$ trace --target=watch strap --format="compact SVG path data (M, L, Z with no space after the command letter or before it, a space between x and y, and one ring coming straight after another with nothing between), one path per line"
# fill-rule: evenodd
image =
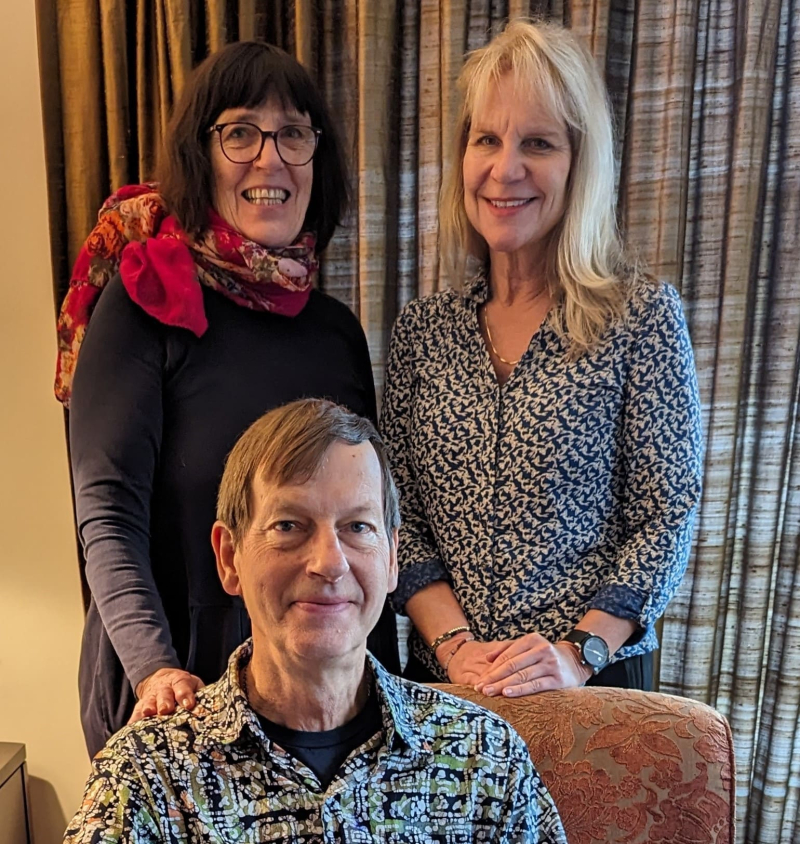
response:
M562 638L562 641L567 641L580 647L587 639L595 635L588 631L573 629Z
M590 667L595 675L609 664L610 650L607 643L602 637L589 631L573 629L563 637L561 641L565 641L571 643L577 648L581 664ZM589 639L599 639L605 646L608 656L604 664L596 667L591 665L586 659L584 653L584 644Z

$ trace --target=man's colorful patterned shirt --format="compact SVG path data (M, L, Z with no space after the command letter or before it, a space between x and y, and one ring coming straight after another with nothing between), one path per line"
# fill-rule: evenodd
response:
M551 798L534 769L523 741L504 720L465 701L388 674L375 661L371 662L383 716L383 729L349 756L326 791L310 770L267 739L239 684L240 669L252 656L249 640L233 654L224 678L200 691L196 708L163 718L148 718L119 732L94 759L82 806L68 828L65 841L74 844L126 842L320 842L541 842L545 844L566 844L566 836Z

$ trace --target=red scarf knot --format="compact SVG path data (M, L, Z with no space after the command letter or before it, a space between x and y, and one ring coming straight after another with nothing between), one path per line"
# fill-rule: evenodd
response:
M169 213L155 183L122 187L104 202L96 224L78 255L58 321L59 350L55 387L56 397L68 407L75 365L89 320L100 294L118 270L128 295L147 313L165 325L187 329L200 338L208 327L201 286L209 287L243 307L294 317L303 310L319 273L313 233L301 233L295 244L274 250L246 239L213 210L209 211L210 227L198 238L192 240Z

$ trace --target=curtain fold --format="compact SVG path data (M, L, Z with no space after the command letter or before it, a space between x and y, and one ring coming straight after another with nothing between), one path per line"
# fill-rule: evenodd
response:
M210 52L235 39L262 38L297 55L318 82L340 126L352 173L352 212L324 255L321 285L359 314L369 339L378 391L382 389L389 333L398 311L411 299L455 282L444 277L439 264L438 197L443 171L450 166L457 106L455 84L464 52L483 45L510 15L538 15L568 24L583 38L605 75L618 129L620 227L642 261L682 292L695 351L707 441L704 493L688 575L664 618L660 689L709 702L731 719L738 765L737 842L782 844L800 840L800 500L800 45L798 0L362 0L37 0L38 8L56 304L64 293L70 267L105 195L122 184L151 177L170 110L194 65Z
M418 107L416 119L418 153L416 218L418 259L418 288L414 295L426 295L439 289L438 232L438 194L442 172L442 60L443 40L442 11L438 0L421 0L419 14L419 52Z
M632 246L644 256L655 274L681 286L690 133L693 103L693 80L696 34L696 1L677 0L668 4L650 4L629 16L612 42L616 62L622 65L609 81L618 109L624 102L626 111L618 116L624 129L622 135L619 215L621 225ZM628 53L629 59L622 63L619 53L620 48ZM607 53L605 63L608 73L611 62Z
M318 50L317 79L332 112L337 118L345 151L351 165L351 206L350 215L333 240L324 254L321 268L325 290L345 302L358 313L361 272L358 236L358 222L362 215L358 153L360 112L359 107L359 37L358 4L355 0L321 0L314 5L318 19ZM377 103L377 107L382 108L384 103ZM371 114L362 117L370 120Z
M358 215L357 226L359 278L357 311L367 334L372 360L385 360L387 353L387 337L384 327L384 289L387 277L392 273L388 258L393 257L392 264L397 261L394 255L396 238L389 234L387 224L391 186L390 159L389 155L391 127L390 100L385 95L392 87L396 10L394 0L384 0L380 3L358 3L358 94L357 187L359 208L372 209L373 213ZM375 388L382 391L383 381L381 377Z
M58 3L52 10L57 16L56 21L48 21L48 28L56 24L59 46L59 70L62 104L60 111L63 155L66 220L65 221L68 262L71 266L84 238L95 222L97 209L107 192L108 168L105 123L100 23L100 6L93 0L68 0ZM49 131L50 117L45 113L45 132Z

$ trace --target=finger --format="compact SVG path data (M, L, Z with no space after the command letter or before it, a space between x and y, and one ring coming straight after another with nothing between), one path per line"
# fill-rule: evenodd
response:
M157 714L157 702L155 694L151 693L146 693L138 702L135 709L138 709L140 713L139 718L148 717Z
M485 653L485 659L489 662L493 661L506 651L514 644L514 640L508 640L506 641L502 641L497 643L494 648Z
M196 703L195 690L202 686L202 681L192 675L188 675L188 677L182 677L171 685L175 699L186 709L192 709Z
M539 634L533 633L524 636L512 642L495 660L495 666L499 666L509 662L516 666L517 671L535 661L546 659L548 654L553 654L553 645ZM536 655L533 659L530 655Z
M489 677L501 677L505 675L509 665L513 666L522 667L519 661L528 651L524 647L520 647L518 643L514 643L495 656L491 662L487 658L481 672L481 680L485 680Z
M132 724L139 720L143 717L141 706L138 701L127 723Z
M194 695L194 684L184 678L182 678L172 684L172 692L175 696L175 700L179 702L184 709L193 709L197 699Z
M171 685L160 685L156 692L157 714L162 715L170 714L175 711L176 702L174 693Z
M530 667L522 669L518 672L492 684L492 695L505 695L508 689L520 687L532 688L536 691L540 691L548 674L548 670L545 662L540 662Z
M492 664L491 668L480 677L479 684L488 695L494 693L486 690L487 686L494 685L541 662L546 658L547 652L537 647L533 650L526 650L519 653L511 654L511 649Z
M507 685L502 691L503 697L521 697L559 688L563 688L563 683L558 680L554 675L549 674L541 677L519 683Z
M490 655L493 662L500 663L516 657L521 654L550 646L549 642L537 634L528 634L520 638L502 641L497 643L495 648L486 657L488 662Z
M533 683L540 685L545 677L548 676L548 668L546 662L540 661L530 666L524 667L514 673L498 680L483 684L483 694L490 696L494 696L503 694L507 688Z
M137 701L128 723L133 723L144 718L157 714L156 702L154 696L148 695Z

